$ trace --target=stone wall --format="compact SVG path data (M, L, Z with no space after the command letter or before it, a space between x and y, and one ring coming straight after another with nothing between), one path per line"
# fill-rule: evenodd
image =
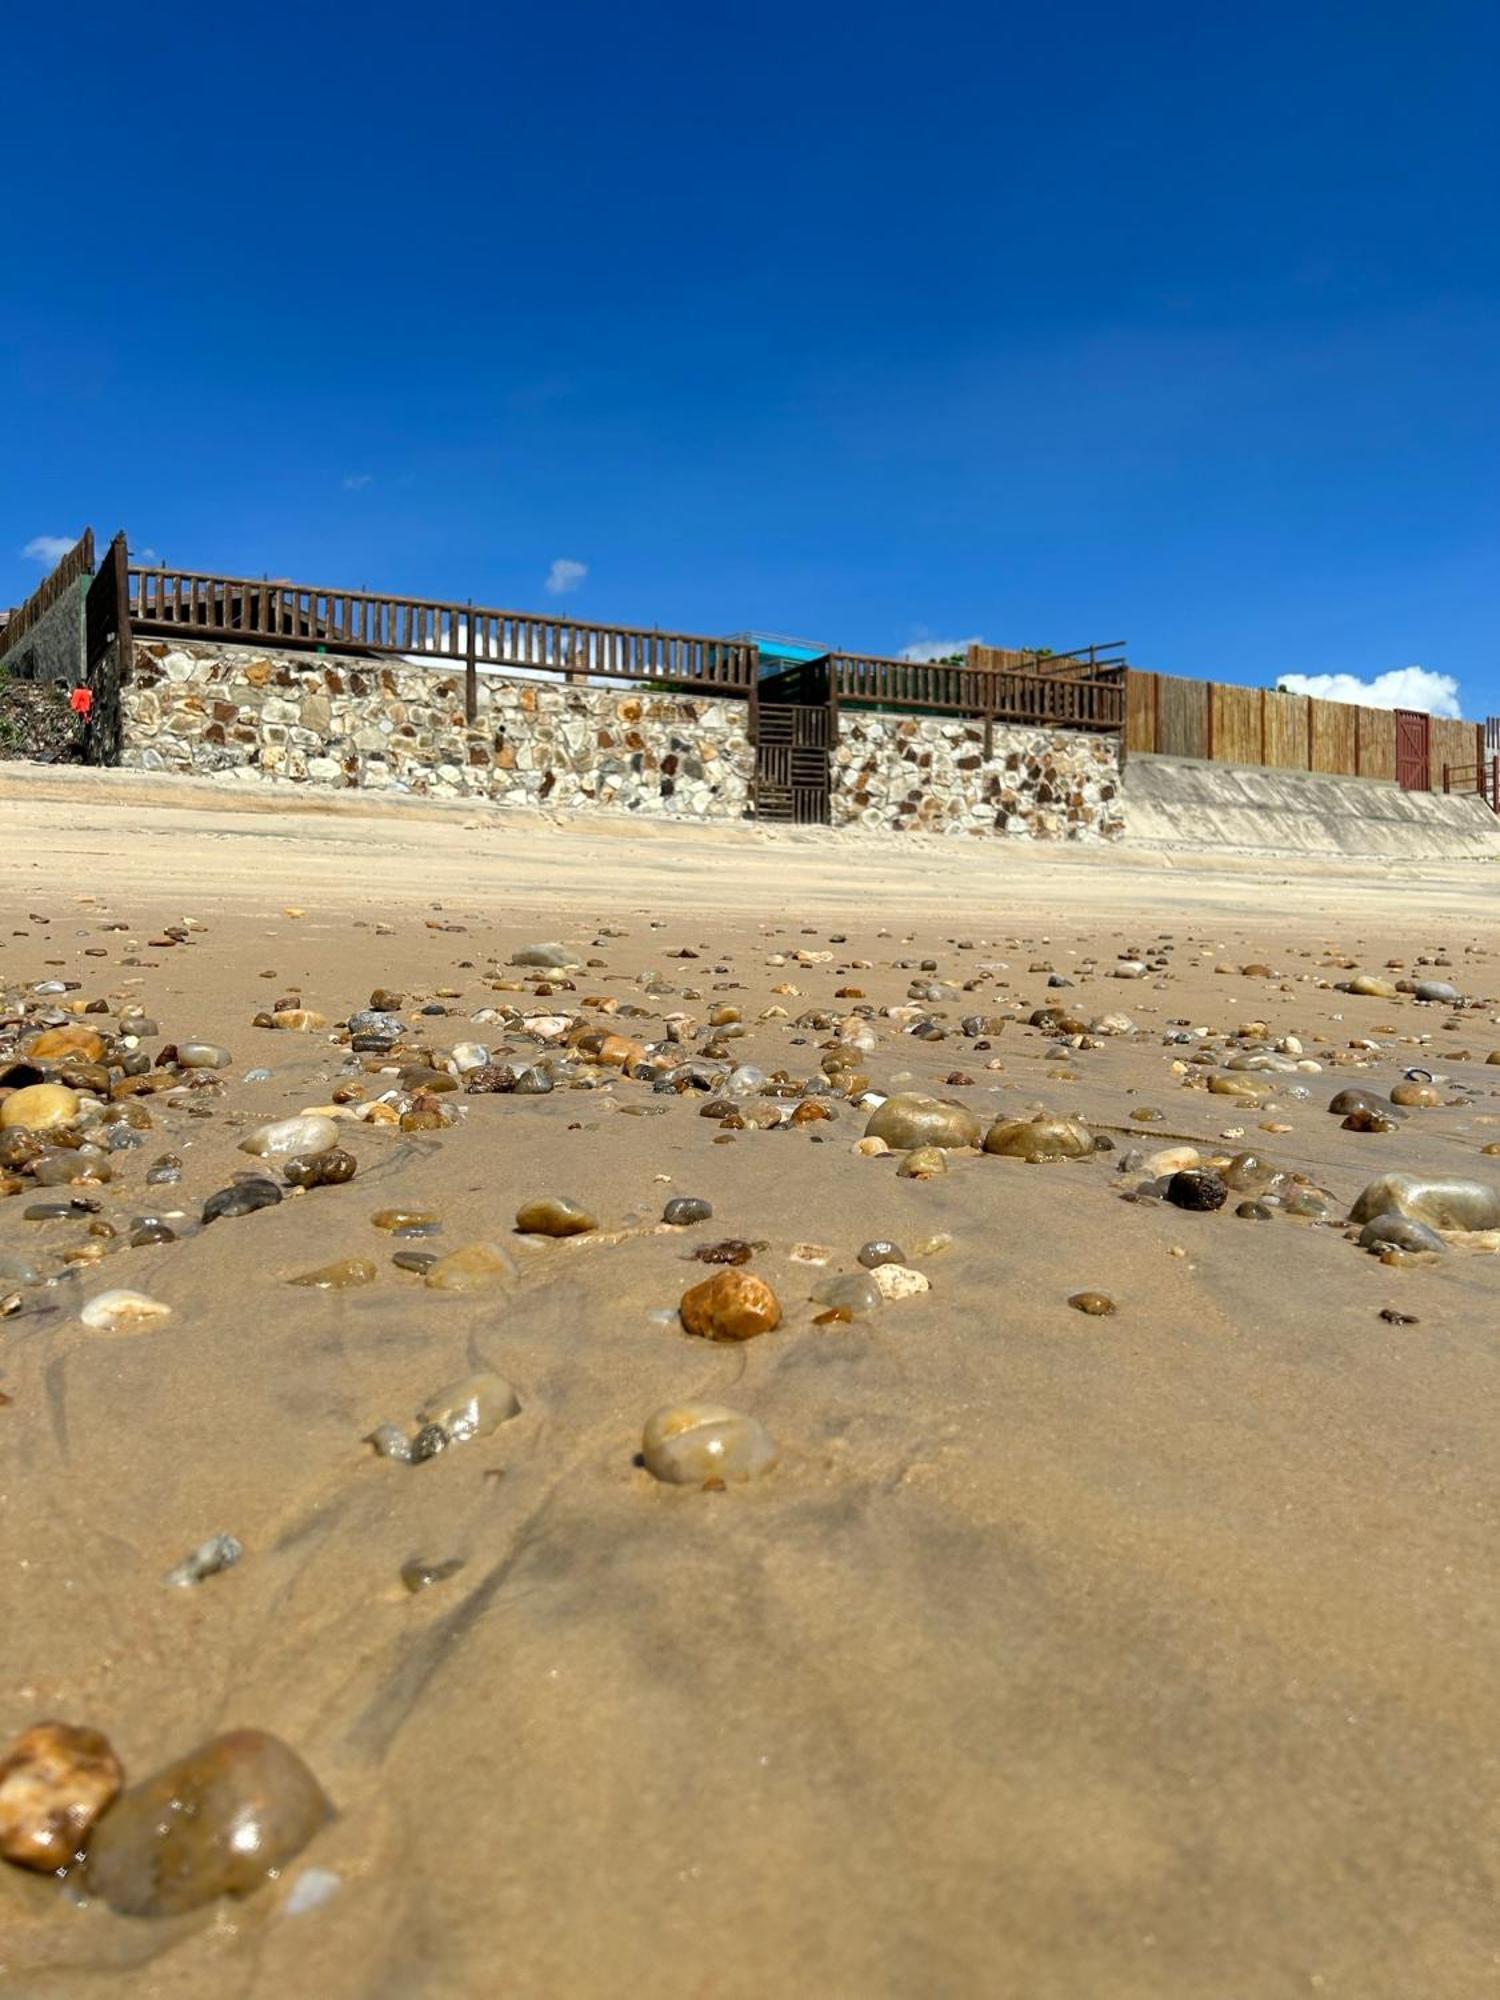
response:
M618 810L716 820L744 818L750 810L753 764L743 701L481 676L479 714L472 726L465 721L463 675L403 662L273 653L206 642L137 640L133 672L122 692L123 764L135 768L403 792L441 798L482 797L506 804Z
M84 680L85 658L85 600L90 580L85 574L69 585L3 657L3 669L15 680L43 683L59 682L70 687ZM3 629L0 629L0 649L4 646Z
M1001 834L1030 839L1112 840L1124 832L1118 739L1112 735L995 724L988 758L984 725L957 719L868 714L846 709L840 715L838 745L834 754L832 824L947 833Z

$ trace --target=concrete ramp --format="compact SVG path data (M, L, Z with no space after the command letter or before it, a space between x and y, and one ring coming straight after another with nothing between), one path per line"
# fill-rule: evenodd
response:
M1124 770L1125 843L1168 850L1398 861L1500 858L1500 820L1479 796L1408 792L1386 782L1131 753Z

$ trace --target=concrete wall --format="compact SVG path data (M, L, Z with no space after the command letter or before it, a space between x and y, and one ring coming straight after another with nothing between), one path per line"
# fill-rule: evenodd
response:
M504 803L580 808L607 807L639 813L706 819L742 819L749 809L753 768L743 701L482 677L477 721L465 722L462 676L405 663L270 653L209 642L136 643L133 673L121 694L124 766L294 783L395 790L436 797L481 797Z
M89 579L82 576L66 587L55 601L0 660L0 671L14 678L39 682L61 682L71 686L84 680L85 646L84 605ZM0 630L0 647L5 637Z
M1117 738L1110 735L995 725L988 758L984 726L959 719L872 714L843 709L834 761L833 824L951 833L1000 834L1033 839L1110 840L1124 831Z

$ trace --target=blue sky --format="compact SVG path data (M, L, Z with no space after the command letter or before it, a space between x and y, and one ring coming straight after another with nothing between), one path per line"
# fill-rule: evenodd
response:
M85 5L11 13L4 26L6 200L0 204L0 601L21 598L42 572L26 545L92 523L182 566L265 573L709 631L764 626L876 653L971 635L1027 645L1125 639L1139 665L1257 683L1291 672L1375 675L1415 663L1459 681L1466 714L1500 708L1500 287L1494 94L1500 14L1493 4L1009 5L553 5L159 6L127 15Z

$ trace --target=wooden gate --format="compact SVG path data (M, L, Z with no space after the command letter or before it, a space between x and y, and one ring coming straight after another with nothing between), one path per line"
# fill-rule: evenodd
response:
M1398 784L1404 789L1425 791L1431 789L1431 774L1429 758L1429 717L1427 713L1399 710L1395 710L1396 753L1396 775Z
M756 750L755 810L757 818L799 824L827 824L829 820L831 715L828 707L762 702L760 706Z

